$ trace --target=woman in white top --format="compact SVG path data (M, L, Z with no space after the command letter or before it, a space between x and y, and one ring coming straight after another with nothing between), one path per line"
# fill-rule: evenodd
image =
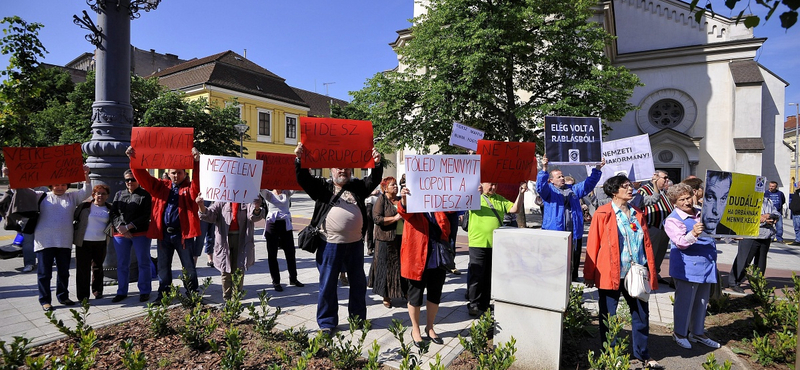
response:
M35 231L34 249L38 262L37 272L38 276L39 301L44 311L52 311L50 286L54 261L57 268L57 276L56 297L59 303L68 306L76 304L69 297L68 287L69 271L73 240L73 214L77 205L90 196L92 190L88 166L84 165L85 182L82 188L77 191L67 193L68 184L58 184L48 187L52 190L46 193L37 190L37 194L45 194L45 198L40 204L40 214Z
M293 229L291 218L291 214L289 210L291 203L291 196L295 191L275 189L271 191L264 189L260 193L265 199L268 206L268 212L265 219L266 221L264 232L267 244L268 262L270 272L274 289L277 291L283 291L280 281L280 273L277 259L278 249L283 249L289 274L289 284L299 287L303 287L305 285L297 280L297 275Z
M96 299L102 298L103 286L103 263L111 236L110 217L111 204L107 202L111 189L103 183L94 187L91 200L79 204L74 213L75 232L73 238L73 243L76 247L75 253L76 259L76 294L79 302L89 298L90 289Z

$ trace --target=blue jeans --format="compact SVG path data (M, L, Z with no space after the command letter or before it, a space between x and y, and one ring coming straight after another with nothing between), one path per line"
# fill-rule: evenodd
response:
M348 273L349 285L349 292L348 311L350 317L358 316L361 320L366 320L366 277L364 271L364 244L361 240L353 243L337 244L327 243L317 251L316 256L317 267L320 274L317 314L318 326L322 329L334 329L338 324L338 294L337 290L338 276L342 269Z
M51 281L52 277L53 261L55 261L57 272L56 296L58 301L62 302L69 299L68 285L69 283L69 272L71 256L71 248L46 248L36 253L38 264L37 273L38 277L39 303L43 305L51 303Z
M776 233L775 237L778 242L783 242L783 215L779 215L777 220L775 224Z
M800 215L794 215L793 213L792 218L795 234L795 242L796 242L800 243Z
M151 240L143 235L131 238L119 237L114 237L114 246L117 257L117 263L118 287L116 295L128 295L131 247L133 246L138 264L138 290L141 295L146 295L151 293L151 283L152 279L151 270L150 250Z
M165 236L161 241L157 251L158 266L159 286L159 294L163 294L171 289L172 281L172 263L173 255L177 252L179 258L182 266L186 271L188 281L188 285L184 287L187 291L198 291L198 280L194 261L193 250L194 243L192 239L182 239L180 234L174 235L167 235L165 232Z
M215 224L202 221L200 223L200 235L194 238L194 246L193 253L195 257L199 257L203 252L210 255L213 255L213 250L215 238Z
M34 251L34 234L29 234L21 233L23 240L21 245L23 256L23 266L32 266L36 265L36 254Z
M632 320L632 345L634 357L645 361L650 359L649 351L647 347L649 332L649 303L630 296L624 287L624 281L620 281L620 290L606 290L598 289L599 294L600 328L600 335L601 341L606 342L606 333L608 329L604 322L608 315L615 316L621 292L627 303L630 308Z

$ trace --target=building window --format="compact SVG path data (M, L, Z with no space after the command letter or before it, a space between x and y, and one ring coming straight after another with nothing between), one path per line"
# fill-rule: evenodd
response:
M258 108L258 141L265 142L271 142L271 131L272 127L271 123L272 111Z
M679 102L673 99L661 99L651 106L649 110L648 115L651 124L662 129L673 128L679 125L683 119L684 115L684 108Z
M310 172L312 176L318 177L322 177L323 176L323 172L322 169L309 169Z
M295 115L286 114L285 122L286 122L285 126L286 132L285 136L286 140L286 144L297 144L297 123L298 117Z

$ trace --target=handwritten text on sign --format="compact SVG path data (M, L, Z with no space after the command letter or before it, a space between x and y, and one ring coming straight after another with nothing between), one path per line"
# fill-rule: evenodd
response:
M372 122L364 121L318 117L300 117L301 139L304 148L301 160L302 168L374 168L374 161L372 156L373 140L373 131Z
M201 190L204 200L228 202L250 203L257 197L261 181L263 164L261 160L248 159L232 157L201 155L200 164L200 178Z
M80 143L67 145L47 147L3 147L3 154L6 161L6 165L9 169L9 187L15 189L84 181L83 160Z
M294 190L302 190L296 179L295 166L295 160L296 156L291 154L287 154L264 152L256 152L256 159L262 161L263 165L263 169L260 188L265 189Z
M515 142L505 142L485 140L478 141L478 153L481 157L481 182L500 183L517 183L535 179L537 170L536 157L536 148L535 143Z
M411 194L407 198L408 211L412 213L435 211L441 211L476 210L480 208L480 156L476 155L406 155L405 162L407 185Z
M134 127L132 130L131 145L135 150L135 157L130 159L130 167L136 169L183 169L192 168L194 162L191 152L193 145L193 128L157 127Z
M449 145L459 147L470 150L477 151L478 143L479 140L483 139L485 134L484 132L454 121L450 138Z
M595 117L557 117L545 116L545 152L550 164L599 164L602 159L601 151L602 137L600 119Z

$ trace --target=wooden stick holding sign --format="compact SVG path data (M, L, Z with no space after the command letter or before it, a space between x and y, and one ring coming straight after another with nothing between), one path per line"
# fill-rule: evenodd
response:
M372 154L373 145L373 129L371 121L365 121L319 117L300 117L301 140L304 149L301 159L301 168L375 168Z
M295 172L295 162L296 156L292 154L288 154L264 152L256 152L256 159L262 161L263 167L260 189L302 190L297 180Z
M131 145L135 150L136 156L130 159L130 168L135 169L186 169L193 168L194 162L191 150L194 146L193 128L159 127L133 127L131 138Z
M478 149L477 153L481 156L481 182L498 183L518 183L530 180L535 180L537 171L536 152L536 147L535 143L518 142L505 142L486 140L480 140L478 143Z
M545 116L545 152L551 164L571 164L575 165L586 164L596 165L602 161L602 143L601 120L596 117L557 117Z
M76 143L67 145L46 147L3 147L3 153L9 172L9 188L15 189L20 188L27 188L84 181L86 177L84 171L81 144Z
M200 177L201 191L204 200L227 202L250 203L258 196L262 177L263 162L259 160L232 157L200 155Z
M407 209L409 213L439 211L480 210L480 156L474 155L405 155L407 186L410 193L407 197Z

